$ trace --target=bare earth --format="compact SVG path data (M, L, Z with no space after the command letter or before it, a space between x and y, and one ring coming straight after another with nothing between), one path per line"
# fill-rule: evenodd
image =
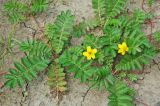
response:
M107 106L107 99L108 93L105 91L89 90L88 84L83 84L78 80L73 79L73 75L68 75L68 91L63 96L59 95L59 98L56 98L55 95L50 93L50 90L46 82L46 76L41 73L39 78L38 78L22 89L15 89L11 91L7 88L0 89L0 106ZM38 25L31 19L25 22L26 26L22 25L17 26L17 31L14 37L19 40L24 40L32 37L34 33L37 37L41 35L38 26L44 26L44 24L53 22L57 15L60 11L70 9L76 16L77 23L85 19L88 19L94 16L92 6L91 0L65 0L64 3L59 2L55 4L51 4L48 11L45 13L37 16L36 18ZM149 74L143 74L139 76L139 80L135 83L132 86L137 90L137 94L135 102L136 102L136 106L160 106L160 66L159 61L160 63L160 58L158 55L150 65L146 66L143 72L147 72ZM3 9L2 5L5 0L0 0L0 36L7 36L11 28L11 24L8 21L5 15L3 15ZM13 61L18 59L25 54L17 53L14 57L8 56L4 67L0 67L0 71L6 70L12 66ZM142 0L129 0L127 8L131 11L136 8L141 9ZM154 31L160 30L160 21L157 21L158 22L154 26L153 32ZM150 32L150 26L144 26L144 30L148 35ZM80 39L72 39L72 44L75 45L82 40ZM153 11L157 14L155 15L160 15L160 6ZM154 7L160 5L160 1L158 0ZM25 96L20 92L24 92L28 94ZM4 79L0 77L0 81L3 81ZM146 9L148 8L145 4L144 8Z

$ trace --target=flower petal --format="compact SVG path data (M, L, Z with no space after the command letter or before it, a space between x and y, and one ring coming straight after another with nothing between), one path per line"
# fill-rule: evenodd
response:
M123 42L122 45L124 49L125 50L127 46L126 42Z
M97 49L93 49L93 52L94 54L97 53Z
M90 56L94 59L95 59L95 55Z
M127 46L126 42L123 42L122 45L123 47L127 47Z
M122 48L122 45L120 44L118 44L118 48Z
M123 51L120 49L119 48L118 53L121 53Z
M125 51L120 54L125 55Z
M126 47L126 51L130 50L128 49L130 48Z
M87 56L87 60L91 60L91 56Z
M92 50L90 46L87 46L87 52L90 52Z
M85 56L88 56L88 52L83 52L84 57Z

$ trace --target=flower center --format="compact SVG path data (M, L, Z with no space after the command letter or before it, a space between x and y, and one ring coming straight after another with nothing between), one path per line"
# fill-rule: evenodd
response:
M93 53L91 51L87 53L90 55Z

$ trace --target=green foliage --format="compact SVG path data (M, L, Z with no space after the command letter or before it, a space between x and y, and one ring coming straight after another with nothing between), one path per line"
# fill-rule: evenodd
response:
M100 22L103 22L104 20L105 14L106 16L105 5L105 0L92 0L93 9L94 9L97 17Z
M132 81L136 81L137 79L135 75L130 74L126 73L121 76L119 74L124 71L128 72L130 70L142 69L142 66L149 63L150 60L154 58L155 54L155 50L141 29L143 24L145 20L150 18L149 15L139 10L134 10L133 14L129 16L127 12L123 11L125 5L128 0L92 0L93 7L95 11L96 15L95 22L100 23L92 28L98 27L102 28L102 34L97 36L98 35L87 34L88 26L84 23L85 21L74 27L73 35L79 37L82 35L86 35L84 38L80 47L73 47L67 50L62 54L58 60L63 67L67 67L67 72L75 72L75 78L80 78L82 82L87 82L91 83L93 87L101 89L107 89L110 93L109 100L110 98L109 106L134 106L133 101L134 96L132 91L126 84L122 83L124 82L116 81L124 78L128 78ZM92 48L96 48L98 52L96 54L96 59L91 60L89 61L82 55L88 46L91 46ZM126 43L129 50L124 56L119 56L118 52L119 47L117 46L123 42ZM123 15L120 14L122 11ZM107 3L110 4L111 5L107 5ZM119 73L116 73L118 71Z
M35 40L28 40L21 43L20 44L20 49L22 52L26 52L27 56L23 58L21 58L21 62L15 62L14 64L15 68L11 69L10 70L9 74L5 75L5 77L7 80L5 84L7 86L10 88L14 88L17 84L21 87L23 86L25 81L29 82L30 81L34 78L36 78L38 73L42 71L49 66L47 65L49 64L51 59L50 60L52 53L51 55L51 50L47 45Z
M77 25L74 26L72 34L74 37L79 37L83 35L87 34L88 31L95 28L99 26L99 21L96 19L89 19L91 20L86 20L82 22Z
M107 23L108 19L109 19L114 17L118 15L123 10L125 5L127 2L127 0L92 0L93 9L95 10L96 17L97 17L101 25L103 25L106 20Z
M26 18L25 14L28 12L28 8L27 5L21 2L19 2L15 0L11 0L7 2L4 4L4 9L9 17L10 22L14 24L24 21Z
M88 46L90 46L94 48L100 48L98 47L99 45L98 46L99 37L97 37L91 34L92 35L88 35L84 38L83 42L83 46L86 48Z
M106 0L107 2L107 4L105 5L109 6L107 8L108 11L107 12L108 17L112 18L113 17L117 16L124 8L125 4L126 6L127 0ZM107 5L108 4L110 4L111 2L111 5Z
M64 68L63 69L60 65L52 64L50 67L48 74L48 84L51 88L52 89L56 90L58 92L63 92L67 90L66 84L68 83L65 81L65 77Z
M102 90L104 87L107 91L107 89L109 85L109 84L113 84L114 82L114 78L112 74L111 75L111 71L108 66L99 68L95 69L97 70L94 76L93 75L93 79L91 80L93 88L97 87L99 90Z
M26 52L28 56L32 56L35 57L33 56L37 57L37 56L46 59L44 58L49 59L50 59L52 54L51 50L46 44L42 43L39 41L34 40L30 39L30 40L25 41L20 44L20 49L22 52Z
M32 12L35 13L39 13L47 10L48 6L47 0L33 0L32 7Z
M24 85L25 81L28 82L32 80L32 79L37 77L37 73L38 73L44 70L48 65L50 61L49 59L43 59L39 57L23 57L25 58L21 58L21 62L15 62L14 64L15 68L11 69L10 68L9 74L6 74L5 77L7 80L5 84L5 86L10 87L8 88L13 88L17 86L17 83L21 88Z
M4 9L9 18L9 21L14 24L15 24L25 21L25 20L30 14L34 14L39 13L46 11L48 7L48 3L47 0L32 0L31 3L27 3L30 1L28 1L25 3L24 3L21 1L14 0L11 0L7 1L4 5Z
M149 49L143 50L143 52L139 53L138 53L135 55L125 55L122 59L116 66L116 70L131 70L142 69L142 66L148 64L149 64L150 60L154 58L155 54L155 51L151 48Z
M160 31L155 32L153 35L155 36L153 36L156 41L160 42Z
M101 90L101 89L105 88L105 90L108 86L108 84L113 84L114 78L111 73L110 68L108 66L104 67L94 67L92 63L92 61L88 61L83 57L82 56L82 49L79 47L73 47L69 49L63 53L58 60L64 67L68 67L67 70L69 72L74 72L75 74L75 78L80 78L82 83L87 81L91 82L91 83L93 87L93 88L97 88Z
M156 51L142 30L142 26L146 19L151 19L152 16L143 12L139 10L134 10L132 14L129 15L124 9L127 0L92 0L92 5L96 15L93 19L84 21L76 25L74 23L75 18L68 9L66 12L62 11L57 17L53 24L48 24L45 30L45 34L48 40L47 44L41 42L36 40L28 40L20 43L20 50L26 54L27 56L21 59L21 62L15 62L14 67L16 68L10 69L10 73L5 76L7 80L5 85L13 89L18 83L19 86L23 86L24 82L28 82L37 77L37 73L44 70L47 67L49 67L48 78L48 83L50 87L58 92L62 92L66 90L65 72L73 72L75 78L79 78L82 82L86 82L91 83L91 86L100 90L104 89L109 91L110 94L108 106L134 106L133 102L134 96L134 91L127 86L123 81L126 78L132 81L136 81L137 79L136 75L131 74L127 71L142 69L142 66L148 64L150 60L154 58ZM34 14L45 11L48 7L48 3L44 0L34 0L32 4L31 10ZM11 3L5 5L5 10L9 12L10 9L15 12L15 10L23 16L25 16L25 5L17 3L13 3L9 2ZM69 41L72 36L77 37L81 37L82 35L86 35L82 42L79 46L68 47L65 50L65 47L69 45ZM86 59L87 56L83 56L85 53L87 48L88 55L93 55L91 51L94 51L95 55L95 59L89 60ZM158 32L153 35L157 41L160 41L159 34ZM13 22L18 22L22 21L22 19L15 18ZM125 51L124 55L119 54L119 50ZM22 8L24 10L19 12L19 8ZM89 45L93 50L89 50L88 47ZM92 34L87 34L92 30ZM13 5L17 7L12 8ZM100 32L98 35L96 31ZM94 32L95 27L97 30Z
M82 54L81 50L82 51L81 49L77 47L78 48L73 48L65 52L64 53L64 54L60 56L59 61L64 67L70 67L66 70L69 72L74 72L75 74L75 78L80 78L81 80L81 82L86 82L96 71L94 67L90 67L90 66L92 63L92 61L88 61L88 63L83 56L82 58Z
M133 26L136 27L140 26L144 23L145 19L149 18L147 16L143 11L137 9L135 10L134 11L132 18L130 20L130 25L131 23L130 28L132 24L133 25L132 28ZM132 20L132 21L131 22L131 20ZM128 22L128 24L129 24L129 23Z
M147 0L148 5L151 6L154 4L155 0Z
M144 48L150 48L151 46L151 45L148 39L147 40L147 36L146 38L144 34L143 36L143 32L142 35L138 35L138 36L133 32L132 32L129 37L127 41L128 46L130 50L129 49L129 53L134 55L143 51Z
M108 49L110 49L108 45L108 47L106 46L107 44L106 38L107 39L109 38L105 37L104 39L104 36L95 36L91 34L92 35L89 35L85 36L85 37L82 43L84 49L88 48L86 47L88 46L92 46L90 47L98 49L98 53L96 55L97 58L95 59L97 59L99 63L104 63L102 62L107 63L108 63L107 65L109 66L113 61L112 62L113 57L110 56L112 51L110 50ZM117 49L117 46L116 47Z
M120 77L118 78L123 80L124 79L128 79L133 82L136 81L137 81L138 78L136 74L132 74L126 73L129 71L121 71L121 72L118 77Z
M127 77L128 77L130 81L137 81L138 79L138 77L134 74L128 74Z
M116 82L108 88L108 90L110 94L108 98L109 100L108 106L134 106L133 101L133 97L134 93L132 89L128 88L127 85L122 82L118 81Z
M73 29L74 21L74 17L71 13L71 10L70 12L69 10L65 12L61 12L61 14L57 16L57 18L54 24L49 24L46 29L46 35L48 38L51 44L54 51L58 54L61 52L64 46L64 45L67 41L68 40Z
M11 33L7 36L1 36L0 41L0 51L1 49L0 54L0 68L4 63L4 59L5 61L6 56L11 55L13 54L13 50L12 50L15 44L14 43L12 39L13 39L12 33Z
M79 24L74 26L73 29L72 35L75 37L81 37L81 36L86 34L87 33L86 29L86 25L85 22L83 22L79 23Z
M100 36L99 44L102 46L106 56L110 56L115 57L117 53L118 46L117 46L119 42L120 36L122 33L122 31L118 28L107 27L104 29L105 35L101 37Z
M133 17L128 17L124 16L120 17L122 23L114 25L116 26L114 27L121 25L122 27L121 31L122 30L124 30L124 31L121 36L121 41L126 41L127 44L129 48L128 55L125 55L116 66L116 70L131 70L142 69L142 65L147 64L148 64L150 60L154 58L155 54L155 50L153 48L151 44L147 38L141 30L142 23L144 22L147 17L144 12L138 11L140 10L135 10L132 16ZM122 20L125 19L126 17L126 20ZM119 20L118 23L120 22Z

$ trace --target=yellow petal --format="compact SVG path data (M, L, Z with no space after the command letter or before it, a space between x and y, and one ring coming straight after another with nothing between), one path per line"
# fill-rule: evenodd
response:
M87 56L87 60L91 60L91 56Z
M130 50L128 49L130 48L126 47L126 51Z
M88 52L83 52L84 57L85 56L88 56Z
M120 44L118 44L118 48L122 48L122 45Z
M94 59L95 59L95 55L90 56Z
M92 50L90 46L87 46L87 52L90 52Z
M125 55L125 52L122 52L122 55Z
M93 49L93 52L94 54L97 53L97 49Z
M120 49L119 48L118 53L121 53L123 51Z
M123 42L122 45L123 47L127 47L127 46L126 42Z

